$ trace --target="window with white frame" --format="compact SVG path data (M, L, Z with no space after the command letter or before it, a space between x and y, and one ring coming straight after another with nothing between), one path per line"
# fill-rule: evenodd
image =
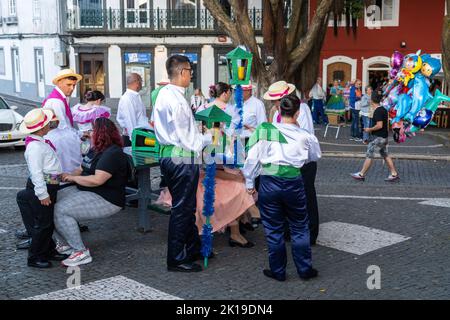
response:
M40 20L41 18L41 5L40 0L33 0L33 20Z
M16 0L8 0L8 10L9 16L15 17L16 16L17 16Z
M376 0L375 3L365 8L365 26L369 28L373 27L374 28L399 26L399 16L400 0Z
M0 48L0 75L5 75L6 73L5 56L5 52L3 48Z

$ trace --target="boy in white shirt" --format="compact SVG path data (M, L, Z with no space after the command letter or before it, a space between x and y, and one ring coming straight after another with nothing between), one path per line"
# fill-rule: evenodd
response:
M279 281L285 281L287 259L284 235L285 222L288 221L291 232L293 259L301 279L308 279L316 277L318 273L312 266L312 257L310 243L309 221L306 206L306 198L301 169L307 162L316 161L322 156L317 138L298 126L297 120L300 108L300 100L295 96L288 96L282 99L280 108L282 119L281 123L273 124L265 123L258 127L249 142L249 153L243 169L248 193L255 194L255 178L260 176L260 183L258 193L258 202L268 245L270 268L263 271L264 275Z
M33 225L27 227L28 230L32 230L32 239L28 259L28 266L42 269L52 267L51 261L61 261L67 258L67 255L62 255L57 252L52 237L54 231L53 212L57 197L57 193L61 179L62 170L60 162L58 159L54 145L43 137L49 132L49 124L55 116L51 110L41 109L34 109L26 115L20 129L21 132L29 135L26 139L26 147L25 156L30 176L25 190L21 191L17 194L17 202L22 215L25 221L32 221Z

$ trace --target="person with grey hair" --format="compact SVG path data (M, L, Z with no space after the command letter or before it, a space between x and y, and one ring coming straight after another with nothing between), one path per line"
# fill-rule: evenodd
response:
M125 147L131 146L131 139L133 130L138 128L147 129L151 128L144 104L139 93L142 89L143 83L142 77L136 73L132 73L127 76L127 90L120 99L116 118L117 122L121 128Z

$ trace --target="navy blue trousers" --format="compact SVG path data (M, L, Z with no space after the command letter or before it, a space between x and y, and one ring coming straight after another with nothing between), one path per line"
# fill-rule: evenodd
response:
M284 235L285 231L284 227L287 220L290 229L293 259L299 275L303 275L312 268L312 257L310 243L309 221L306 206L306 199L304 186L302 177L291 179L280 178L272 176L261 176L258 198L258 202L269 250L269 261L271 270L277 278L284 278L286 274L287 256Z
M198 229L196 225L196 196L198 187L199 175L199 165L191 164L176 164L169 158L164 158L160 160L161 172L172 196L172 207L169 225L167 263L168 266L176 266L188 262L192 262L193 256L199 254L201 245Z

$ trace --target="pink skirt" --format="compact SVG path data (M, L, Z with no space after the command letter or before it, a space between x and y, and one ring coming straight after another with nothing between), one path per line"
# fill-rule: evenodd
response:
M213 232L221 232L226 226L240 217L251 207L256 204L253 197L247 193L243 177L239 174L238 170L227 170L225 171L218 170L216 177L216 194L214 208L214 214L211 218L211 224L213 227ZM203 207L203 202L204 188L202 183L204 178L204 172L201 171L197 194L196 224L201 234L203 226L207 219L202 215ZM168 190L164 190L158 199L157 204L171 207L172 198Z

